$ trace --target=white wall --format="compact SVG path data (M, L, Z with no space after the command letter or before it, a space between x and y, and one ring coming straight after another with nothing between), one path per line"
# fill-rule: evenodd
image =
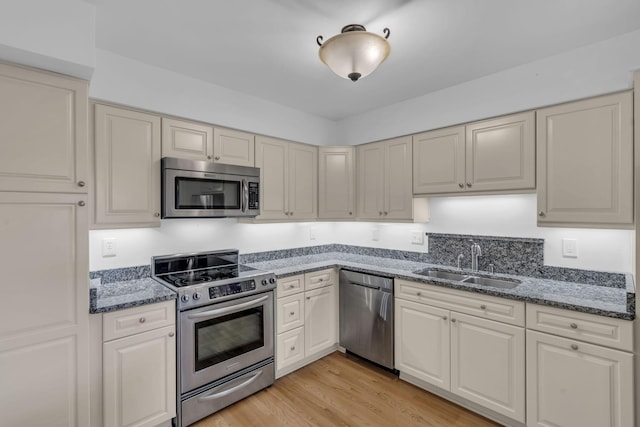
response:
M442 233L545 238L545 265L617 272L632 272L634 236L633 230L600 230L553 228L537 228L535 195L510 195L504 196L431 198L431 221L425 224L350 222L319 222L275 224L244 224L232 219L164 220L158 229L100 230L90 231L90 271L149 264L150 256L230 248L237 248L244 253L335 243L414 251L426 251L428 247L410 244L412 231ZM573 238L578 240L578 258L563 258L561 252L561 238ZM116 237L117 257L105 258L101 257L102 241L105 237ZM379 240L373 241L374 229L379 235ZM309 234L313 230L316 237L313 241Z
M338 123L338 140L345 145L351 145L384 139L544 106L606 93L632 88L634 70L640 69L640 29L618 37L497 73L436 92L345 119Z
M222 87L124 57L101 49L97 49L97 66L90 87L90 97L157 112L164 113L261 134L317 145L335 145L336 122Z
M0 9L0 59L70 75L89 80L95 66L95 6L80 0L3 0Z

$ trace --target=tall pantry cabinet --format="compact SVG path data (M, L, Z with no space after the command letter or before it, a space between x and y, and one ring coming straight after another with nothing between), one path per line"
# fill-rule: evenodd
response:
M0 63L0 204L0 264L3 274L0 286L0 375L3 385L0 389L0 424L10 426L85 426L89 424L88 308L88 246L87 181L88 159L87 127L88 89L87 82L56 74Z

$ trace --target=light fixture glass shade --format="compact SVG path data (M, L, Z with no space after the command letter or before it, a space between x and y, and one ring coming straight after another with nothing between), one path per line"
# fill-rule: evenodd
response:
M351 26L362 28L362 30L356 29L343 30L343 32L329 39L320 46L319 57L332 71L341 77L355 81L372 73L389 55L391 48L386 38L364 30L363 26Z

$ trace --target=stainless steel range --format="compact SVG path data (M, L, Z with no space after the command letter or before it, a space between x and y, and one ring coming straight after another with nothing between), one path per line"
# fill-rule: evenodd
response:
M274 274L238 264L238 250L220 251L152 257L152 277L178 294L177 311L177 370L178 374L177 427L186 426L272 384L275 376L274 357L274 292L276 281Z

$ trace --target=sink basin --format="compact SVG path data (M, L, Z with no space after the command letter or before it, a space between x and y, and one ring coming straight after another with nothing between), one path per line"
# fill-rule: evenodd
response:
M505 279L498 279L494 278L482 277L471 276L464 279L460 281L463 283L470 283L483 286L487 286L505 289L512 289L518 286L521 282L517 280Z
M461 281L469 276L462 274L458 273L439 270L429 269L425 269L423 270L418 270L413 273L416 274L436 278L450 280Z

